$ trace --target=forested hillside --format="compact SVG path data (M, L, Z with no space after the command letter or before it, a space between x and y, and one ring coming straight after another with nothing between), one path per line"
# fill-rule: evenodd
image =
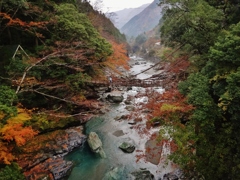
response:
M167 57L168 61L174 68L170 69L174 76L178 81L174 84L172 79L168 82L172 86L163 95L151 97L148 105L153 111L149 123L159 122L170 127L168 132L170 133L173 139L172 144L172 149L173 153L171 157L174 162L180 165L189 179L236 179L240 179L240 101L240 8L240 1L197 0L199 1L189 0L178 1L174 0L167 0L159 5L165 5L165 12L161 26L161 43L170 48L166 54L174 53ZM161 137L164 138L164 132Z
M96 110L93 103L95 95L93 90L87 85L91 80L106 79L105 69L118 73L117 67L122 66L127 68L127 57L125 37L114 27L110 20L105 17L105 15L93 9L86 0L54 0L50 1L46 0L4 0L0 2L0 122L0 169L0 179L24 179L16 163L21 159L18 154L31 151L31 139L35 136L67 127L78 124L88 111L93 112Z

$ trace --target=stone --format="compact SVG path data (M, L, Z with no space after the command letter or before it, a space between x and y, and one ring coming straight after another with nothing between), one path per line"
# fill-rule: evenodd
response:
M154 180L154 175L148 170L144 169L140 169L140 170L132 172L131 175L133 175L135 178L135 180Z
M179 180L178 176L174 174L170 173L167 174L166 173L163 177L163 180Z
M118 180L122 179L124 168L122 168L116 167L111 170L112 171L107 172L102 180Z
M122 151L127 153L131 153L135 150L135 146L132 144L127 142L123 142L119 147Z
M129 105L124 108L129 111L134 111L136 109L134 108L136 107Z
M157 132L156 134L155 132L150 139L146 142L145 146L146 152L145 151L146 161L147 161L153 164L158 165L160 162L162 150L162 144L163 146L162 142L159 142L157 138L158 136Z
M110 93L107 97L108 101L115 103L119 103L123 101L124 97L121 95L110 95Z
M89 146L93 152L100 155L100 157L105 158L106 158L106 155L102 147L102 142L99 137L95 132L90 132L90 133L87 140Z
M122 130L118 130L114 132L113 135L117 137L119 137L125 135L125 134Z
M22 154L18 158L18 163L22 168L27 179L42 179L42 177L48 177L48 179L54 179L50 177L53 177L56 179L60 179L65 176L71 169L73 165L71 161L67 161L62 158L76 147L81 147L86 140L86 136L82 134L83 129L82 125L64 130L60 130L46 134L40 135L35 137L33 141L25 145L22 150ZM38 171L41 170L41 173ZM34 142L38 142L37 144Z

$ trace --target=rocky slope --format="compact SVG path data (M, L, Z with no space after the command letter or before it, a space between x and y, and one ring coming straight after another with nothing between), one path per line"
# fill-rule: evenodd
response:
M84 143L86 141L86 137L83 133L83 129L82 125L77 127L73 127L65 130L59 130L45 134L40 135L35 138L34 141L29 142L23 149L21 154L18 158L18 162L23 170L26 178L30 180L37 179L45 179L43 178L52 179L60 179L67 174L69 170L71 170L73 163L69 161L64 160L64 156L76 148L80 148Z

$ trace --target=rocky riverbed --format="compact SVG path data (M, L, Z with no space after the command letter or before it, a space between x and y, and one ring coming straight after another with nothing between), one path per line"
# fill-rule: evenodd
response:
M167 160L167 156L170 152L170 144L166 141L157 140L157 134L159 130L159 126L148 130L146 128L146 115L152 111L150 110L142 110L138 109L139 104L147 102L147 97L138 98L136 95L140 92L145 91L145 89L140 87L130 87L125 88L121 87L116 87L112 92L104 93L101 99L109 105L109 111L102 115L93 119L85 124L86 135L90 134L93 131L97 133L102 142L102 147L106 154L106 158L102 159L91 153L86 144L84 148L70 154L67 159L77 163L68 179L71 180L84 179L112 179L123 180L142 179L165 179L171 176L177 177L179 180L178 170L173 166L171 162ZM135 74L151 66L153 64L141 59L134 59L130 62L132 63L131 73ZM137 78L143 78L150 77L155 70L150 70L153 72L147 72L138 76ZM160 93L164 91L161 87L155 87L154 90L160 92Z
M60 179L64 176L72 169L73 163L64 159L64 156L70 152L74 149L78 147L78 148L82 146L86 140L86 135L83 134L83 126L77 126L79 127L74 127L64 130L58 130L41 135L37 136L34 140L27 144L22 150L21 154L18 158L18 162L21 166L21 168L26 171L24 173L27 179L33 179L31 180L40 179Z

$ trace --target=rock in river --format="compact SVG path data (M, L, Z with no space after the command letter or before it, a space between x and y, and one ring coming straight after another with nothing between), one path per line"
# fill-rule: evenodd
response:
M135 180L154 180L154 175L148 170L144 169L140 169L140 170L132 172L131 174L135 177Z
M109 102L118 103L122 102L124 99L124 98L121 91L113 91L111 92L106 94L106 98Z
M135 150L135 146L132 144L127 142L123 142L119 147L121 149L125 152L127 153L131 153Z
M98 136L95 132L90 132L89 136L88 137L87 141L90 147L93 152L100 155L100 157L105 158L106 158L106 155L102 147L102 142Z

